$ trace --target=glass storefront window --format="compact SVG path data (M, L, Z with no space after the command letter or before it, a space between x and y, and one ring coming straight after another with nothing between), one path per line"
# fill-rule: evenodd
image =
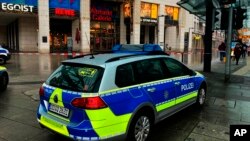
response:
M172 25L178 25L179 17L179 8L177 7L169 6L165 6L165 13L166 15L165 19L167 24Z
M119 36L120 38L120 9L121 3L111 2L103 2L91 1L90 17L91 19L90 26L90 41L91 39L90 46L91 50L98 51L107 51L111 50L114 45L118 43L120 43Z
M91 24L91 49L97 51L95 50L102 51L111 50L114 45L119 42L119 32L118 32L114 29L118 29L115 27L115 23L111 22L98 22L92 21Z
M51 52L66 52L68 51L67 46L67 37L71 37L72 31L72 22L71 20L57 19L50 19L50 48Z
M68 38L67 34L57 33L50 33L50 44L52 51L52 52L56 52L67 51L67 36Z

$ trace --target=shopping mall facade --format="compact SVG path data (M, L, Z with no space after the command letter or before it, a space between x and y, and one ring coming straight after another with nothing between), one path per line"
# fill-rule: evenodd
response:
M14 52L37 52L41 53L58 52L66 52L68 46L72 46L74 52L89 52L90 50L101 51L110 50L114 44L134 44L155 43L159 44L163 47L170 47L174 50L184 51L184 49L189 50L194 46L199 48L203 48L204 22L201 22L200 19L190 14L185 10L181 8L176 4L179 0L92 0L0 0L0 44L8 48Z

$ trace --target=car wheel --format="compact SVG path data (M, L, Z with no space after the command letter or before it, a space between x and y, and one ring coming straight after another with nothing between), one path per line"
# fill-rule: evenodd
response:
M196 104L199 106L203 106L205 104L206 96L206 90L204 86L201 86L198 92L198 94Z
M150 134L152 125L152 121L150 117L149 115L148 117L148 115L144 113L145 114L139 114L136 116L134 118L129 129L128 134L128 139L126 140L131 141L146 141L148 137Z
M0 90L2 91L6 90L8 83L9 80L8 75L7 73L3 73L1 77L0 75Z

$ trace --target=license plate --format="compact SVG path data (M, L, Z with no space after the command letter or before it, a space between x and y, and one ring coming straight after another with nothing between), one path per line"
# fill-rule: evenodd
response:
M50 104L49 111L53 112L54 113L58 114L64 117L68 117L69 115L69 109L62 107L57 106L57 105Z

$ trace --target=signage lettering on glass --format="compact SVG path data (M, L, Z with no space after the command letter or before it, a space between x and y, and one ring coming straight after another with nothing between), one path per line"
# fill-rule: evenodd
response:
M97 21L112 21L112 19L113 11L106 9L98 9L94 7L92 7L91 10L91 19Z

